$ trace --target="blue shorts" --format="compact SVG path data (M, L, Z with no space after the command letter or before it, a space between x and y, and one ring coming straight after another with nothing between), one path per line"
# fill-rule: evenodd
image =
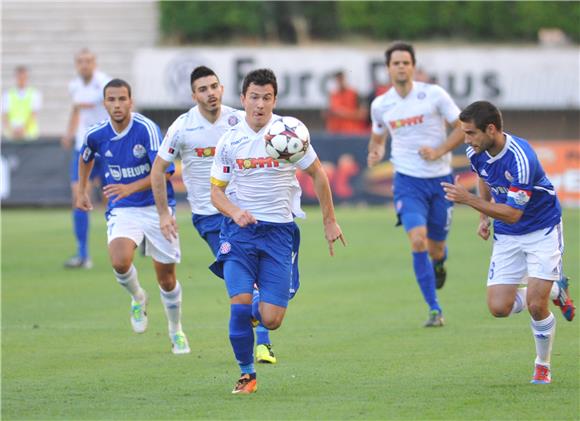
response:
M435 241L445 241L451 225L453 202L446 200L444 191L440 183L445 182L453 183L452 175L433 178L418 178L396 173L393 184L394 204L398 219L397 225L403 225L407 232L418 226L426 226L428 238Z
M272 223L260 221L256 224L241 228L229 218L225 218L222 226L220 238L220 246L215 263L210 266L211 271L220 277L225 279L227 289L230 297L245 293L252 294L255 283L260 291L260 301L283 307L287 307L289 299L293 297L299 288L298 257L298 250L300 242L300 235L298 227L294 222L288 223Z
M192 214L192 223L199 234L206 242L210 248L214 256L217 256L220 244L220 240L219 238L221 226L224 219L224 215L217 213L219 214L209 215Z
M79 167L79 163L80 151L75 150L73 149L71 157L70 168L70 177L71 183L75 183L79 181L79 173L78 175ZM92 180L98 177L102 182L104 178L102 160L96 156L94 160L94 165L90 175L88 179Z

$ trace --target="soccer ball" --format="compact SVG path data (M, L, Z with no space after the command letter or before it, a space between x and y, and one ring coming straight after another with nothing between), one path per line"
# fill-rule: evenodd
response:
M293 163L299 161L305 154L310 142L310 138L308 130L304 124L299 120L293 117L281 117L272 123L267 133L264 137L266 150L269 156L275 159L283 159Z

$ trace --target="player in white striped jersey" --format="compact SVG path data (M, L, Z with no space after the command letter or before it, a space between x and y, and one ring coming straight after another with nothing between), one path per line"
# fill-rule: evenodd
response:
M104 87L104 103L110 118L88 130L79 161L79 195L76 206L85 211L91 210L92 206L87 190L88 179L96 153L101 156L106 167L104 193L109 200L106 214L107 220L108 251L117 281L131 295L131 324L135 333L142 333L147 329L148 319L146 310L148 298L138 279L137 271L133 263L135 248L144 241L146 253L152 257L160 290L161 299L168 321L168 329L174 355L189 353L190 349L181 325L181 286L176 277L175 266L180 260L179 238L169 241L162 235L151 189L150 172L160 144L160 130L156 124L140 114L131 112L132 103L130 86L124 80L114 79ZM168 179L174 168L170 167L165 181L169 199L168 206L175 206L172 187Z
M442 183L448 200L469 205L480 212L479 234L485 241L490 237L489 218L494 218L493 250L487 284L487 299L490 312L496 317L505 317L528 309L532 319L531 326L536 346L535 368L532 383L546 384L551 382L550 364L552 345L556 327L556 321L548 306L550 298L559 306L565 318L570 321L574 318L575 307L568 294L568 281L562 272L562 257L564 246L562 230L562 213L554 187L546 176L535 152L526 140L502 131L503 124L500 111L490 102L478 101L468 106L460 115L461 125L468 145L467 152L473 171L479 175L479 196L470 193L460 184ZM519 284L527 284L527 288L519 288Z
M266 153L264 136L274 119L273 110L276 104L277 82L274 73L268 69L258 69L247 74L243 81L241 98L246 114L244 120L224 134L218 143L211 173L211 196L213 205L227 217L222 228L220 250L212 270L224 278L231 301L229 331L230 341L242 374L232 393L240 394L253 393L257 387L253 358L253 344L252 317L262 321L268 329L277 329L283 321L290 296L289 287L292 278L294 230L293 209L295 173L297 168L303 169L312 177L323 215L324 231L332 256L334 242L339 239L344 243L344 238L335 218L330 187L325 173L311 144L304 157L296 163L273 159ZM254 312L252 306L252 293L255 282L260 290L260 302ZM235 188L234 196L226 196L226 188L230 182Z
M219 248L219 235L224 216L211 204L210 193L210 172L218 140L229 128L234 126L245 117L243 112L222 104L223 87L214 71L204 66L198 66L192 72L190 78L193 100L197 104L186 113L179 116L169 129L160 148L152 170L152 186L160 219L160 228L167 239L176 238L178 228L174 216L168 212L165 173L167 169L178 156L182 158L182 177L187 190L187 196L192 212L192 223L199 234L207 243L215 258ZM256 344L256 358L258 362L276 363L268 330L260 323L256 328L257 339ZM259 294L256 289L255 294L257 300Z
M447 93L437 85L414 81L415 53L412 45L397 41L386 50L386 66L393 86L386 92L376 98L371 105L372 132L368 148L368 165L372 167L380 162L385 154L387 135L392 138L391 159L395 171L393 183L394 203L398 218L398 225L404 225L411 247L415 276L425 301L429 307L429 317L424 326L429 327L443 326L442 309L438 301L436 290L442 287L446 278L444 263L447 256L446 238L451 224L452 204L445 200L440 181L451 181L451 151L461 143L463 136L458 127L459 109ZM455 129L446 136L446 123Z

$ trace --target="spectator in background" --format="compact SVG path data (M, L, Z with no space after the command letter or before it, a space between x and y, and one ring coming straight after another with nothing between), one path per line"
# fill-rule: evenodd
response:
M42 96L38 90L28 85L28 69L24 66L17 66L15 72L16 86L7 90L4 94L3 99L3 119L4 135L8 140L19 141L26 141L37 140L39 133L37 115L42 105Z
M363 134L368 132L367 115L368 117L368 108L360 101L357 91L349 87L346 82L344 71L340 71L335 74L336 88L329 96L329 108L323 114L326 120L326 129L329 133L352 134Z
M103 87L112 79L96 69L96 57L91 51L85 48L78 52L75 58L76 69L78 74L69 84L69 93L73 103L72 110L67 131L61 142L65 150L72 150L70 173L73 210L73 221L74 231L77 243L77 254L66 261L64 265L68 268L79 268L90 269L92 265L88 250L89 217L86 211L76 208L78 189L78 167L80 152L88 127L108 118L103 102ZM97 156L90 178L92 181L96 176L101 176L100 160Z

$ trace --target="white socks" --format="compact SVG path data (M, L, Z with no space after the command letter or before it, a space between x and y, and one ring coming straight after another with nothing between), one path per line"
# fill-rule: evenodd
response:
M141 303L145 301L146 297L144 291L139 284L137 271L134 265L131 265L131 267L126 274L120 274L114 270L113 271L118 282L122 286L127 290L132 297L134 301Z
M527 288L518 288L516 294L513 306L511 311L510 314L514 314L519 313L526 309L527 308L527 304L526 299Z
M535 340L537 357L536 358L535 363L550 367L551 350L555 334L556 321L552 312L546 319L538 321L532 319L531 324L532 332Z
M168 326L170 337L182 330L181 321L181 307L182 293L179 281L177 281L175 288L171 291L165 291L160 288L160 294L162 303L163 303L168 321Z
M558 283L554 281L553 283L552 281L552 287L550 293L550 297L549 295L550 300L554 300L557 299L560 292L560 287Z

